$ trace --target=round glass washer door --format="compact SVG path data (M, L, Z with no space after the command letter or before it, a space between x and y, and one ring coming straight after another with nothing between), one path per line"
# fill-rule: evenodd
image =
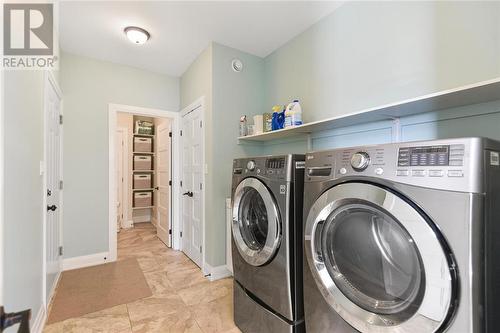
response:
M435 332L448 317L452 298L455 273L451 272L447 256L436 234L422 215L408 203L390 191L372 184L354 182L334 186L319 197L310 210L306 223L305 238L305 250L308 263L317 286L328 304L350 324L361 332Z
M237 187L234 193L232 231L234 241L239 252L246 262L253 266L261 266L269 262L273 257L279 247L281 238L281 223L276 203L271 193L265 185L259 180L255 178L245 178Z

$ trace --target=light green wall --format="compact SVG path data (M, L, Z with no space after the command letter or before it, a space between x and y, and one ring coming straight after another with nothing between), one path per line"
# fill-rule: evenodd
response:
M250 116L263 113L263 59L216 43L211 43L198 57L181 77L181 104L183 109L203 95L205 98L205 138L206 160L208 171L206 178L206 229L205 242L206 262L213 267L225 264L225 244L222 240L221 235L225 235L225 198L230 196L231 179L230 178L232 161L235 156L254 155L261 150L254 146L238 146L236 138L238 134L238 123L240 115L246 114ZM244 70L238 74L231 69L231 62L235 57L242 60L244 64Z
M42 206L43 180L39 170L40 163L43 159L43 103L44 75L43 71L4 71L4 78L4 137L4 182L4 197L3 256L3 268L4 280L2 284L5 310L9 312L24 310L31 308L34 319L42 305L43 282L43 225L42 218L44 211Z
M91 59L62 52L60 67L60 79L64 97L64 184L64 239L65 257L75 257L108 251L108 103L113 103L177 111L179 107L179 79L126 66Z
M268 108L277 103L284 104L295 98L300 98L304 113L304 120L312 121L397 101L500 76L500 2L347 2L331 14L265 58L265 73L266 101Z
M221 235L226 235L225 208L225 198L231 196L231 177L227 176L232 174L232 160L236 157L248 155L258 155L261 151L259 147L242 145L238 145L237 138L239 134L239 119L241 115L247 115L251 120L253 115L264 113L263 88L262 84L263 78L263 59L213 42L213 145L214 149L213 156L214 166L208 169L213 170L213 182L214 186L208 204L213 207L211 214L208 218L213 223L207 234L207 243L212 245L211 251L207 252L209 261L212 266L225 265L225 254L226 244L221 241ZM234 58L240 59L244 65L243 71L237 73L232 70L231 63Z
M500 76L500 2L391 2L348 2L331 14L265 58L265 100L268 107L278 103L286 103L295 98L300 98L304 113L304 121L313 121L415 97ZM500 117L498 103L488 103L401 118L403 140L430 139L471 135L500 139L500 125L494 121ZM359 145L390 142L393 134L391 120L382 121L313 133L311 138L313 150ZM263 152L271 154L306 151L308 145L304 137L288 140L274 141L264 144Z

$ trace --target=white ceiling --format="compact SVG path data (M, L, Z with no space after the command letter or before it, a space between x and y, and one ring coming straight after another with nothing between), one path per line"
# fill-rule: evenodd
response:
M208 44L213 41L259 56L264 57L334 10L341 2L319 1L268 1L264 2L250 1L222 1L218 2L164 1L65 1L59 3L60 19L59 23L60 45L62 50L72 53L123 64L179 77ZM135 45L129 42L122 31L127 26L139 26L149 31L152 37L149 42L143 45Z

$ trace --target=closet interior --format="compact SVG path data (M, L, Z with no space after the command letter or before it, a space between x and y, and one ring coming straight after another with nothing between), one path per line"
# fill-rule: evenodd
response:
M171 242L170 237L170 197L171 143L170 131L171 123L169 118L154 118L124 113L118 113L117 126L116 155L117 173L117 230L132 228L139 223L151 223L156 227L159 238L170 247Z

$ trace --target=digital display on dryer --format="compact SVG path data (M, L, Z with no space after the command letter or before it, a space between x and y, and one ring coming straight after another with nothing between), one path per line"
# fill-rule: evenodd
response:
M440 146L433 146L411 147L405 147L399 148L398 159L398 166L402 167L417 166L449 166L449 154L450 146L446 145L442 145Z
M285 158L270 158L272 159L268 159L266 163L266 167L269 169L280 169L284 168L285 164Z

